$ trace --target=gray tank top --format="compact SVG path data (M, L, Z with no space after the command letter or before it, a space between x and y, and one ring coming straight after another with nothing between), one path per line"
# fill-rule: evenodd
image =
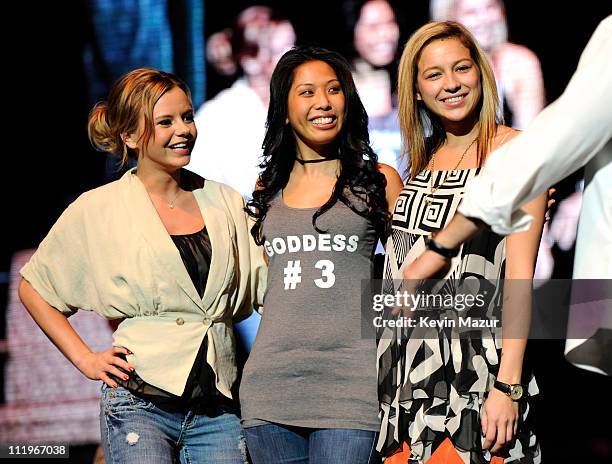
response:
M375 340L363 338L361 334L361 280L371 278L373 254L377 239L373 225L339 201L317 220L317 227L325 233L317 233L312 224L312 217L318 208L291 208L285 205L280 194L272 202L263 225L264 247L269 258L268 287L264 303L264 311L259 330L242 377L240 395L243 423L246 428L268 422L311 428L346 428L379 431ZM361 209L362 205L351 196L351 202Z

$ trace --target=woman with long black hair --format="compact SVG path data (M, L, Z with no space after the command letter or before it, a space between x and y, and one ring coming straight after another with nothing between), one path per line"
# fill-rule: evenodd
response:
M361 282L371 277L375 245L386 233L392 205L403 184L397 172L388 166L379 164L369 144L366 113L355 88L349 64L335 52L310 47L292 49L281 58L271 79L271 94L264 145L263 171L250 204L250 214L257 220L251 231L257 242L263 244L269 259L268 288L264 304L266 308L250 357L245 368L240 391L243 419L249 450L254 463L378 463L374 447L379 426L377 400L374 340L362 337L360 312Z

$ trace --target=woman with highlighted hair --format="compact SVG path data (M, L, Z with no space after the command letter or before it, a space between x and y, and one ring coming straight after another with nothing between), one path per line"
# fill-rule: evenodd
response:
M93 145L100 150L135 158L138 166L124 174L119 180L84 193L64 211L29 262L21 269L20 298L38 325L75 367L90 379L103 381L100 408L101 439L107 463L138 463L211 462L245 464L247 457L238 417L239 409L236 397L237 370L232 322L247 317L263 295L266 275L262 249L250 238L242 196L227 186L204 179L184 169L189 162L197 134L189 88L174 75L149 68L140 68L126 74L114 84L107 101L95 105L89 118L89 136ZM103 352L92 352L70 325L68 317L79 309L92 310L107 319L123 319L114 334L114 346Z
M496 299L501 300L500 279L530 281L533 275L536 255L544 218L546 195L541 195L524 207L536 218L530 230L504 238L487 231L458 249L447 249L436 242L435 235L454 215L465 188L478 174L490 151L516 136L518 132L496 121L499 103L493 72L484 52L467 29L455 22L432 22L418 29L404 47L399 69L398 86L400 124L406 151L410 157L409 180L396 201L392 221L392 231L386 247L385 279L402 279L405 268L427 248L451 259L440 292L455 295L462 284L473 282L489 290L487 306L468 313L482 318L503 316L503 322L516 316L517 305L504 296L502 310L495 306ZM486 328L475 332L446 327L420 327L416 331L410 328L384 329L378 343L379 393L381 400L382 429L378 446L388 458L384 463L436 463L463 462L467 464L502 462L538 463L541 459L537 439L526 422L530 398L538 392L531 371L523 367L526 339L523 333L500 337L496 331ZM455 306L440 313L440 322L447 312L457 317L469 311ZM520 300L520 311L528 317L530 301Z

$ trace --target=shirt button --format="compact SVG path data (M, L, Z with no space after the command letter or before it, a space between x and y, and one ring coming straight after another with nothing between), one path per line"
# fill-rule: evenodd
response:
M211 321L212 320L208 317L206 315L203 319L203 323L205 324L209 324Z
M179 326L184 324L184 319L182 317L178 317L176 320L176 324L179 325Z

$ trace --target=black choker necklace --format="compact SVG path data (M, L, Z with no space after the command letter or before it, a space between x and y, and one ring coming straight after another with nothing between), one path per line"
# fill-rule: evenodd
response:
M303 165L310 163L318 163L323 162L336 160L338 158L322 158L310 160L305 160L297 158L296 157L296 161Z

